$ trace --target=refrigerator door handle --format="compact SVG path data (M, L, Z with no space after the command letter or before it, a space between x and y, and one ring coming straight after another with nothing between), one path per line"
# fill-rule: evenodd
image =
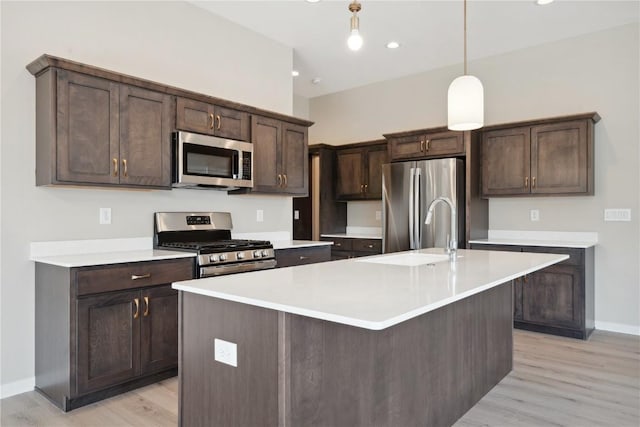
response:
M416 167L415 172L415 179L413 199L414 199L414 224L415 222L414 231L415 235L414 239L415 249L421 249L422 245L421 241L422 235L421 231L422 225L420 217L420 199L421 173L421 169Z
M415 168L410 168L410 177L409 200L409 231L410 245L410 249L416 249L415 244L415 222L414 218L415 190Z

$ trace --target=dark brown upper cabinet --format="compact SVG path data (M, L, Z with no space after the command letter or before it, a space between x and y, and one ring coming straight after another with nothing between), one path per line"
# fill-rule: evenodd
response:
M448 156L459 156L465 154L465 146L462 132L449 131L444 128L439 128L428 131L411 131L384 135L388 142L389 157L391 161Z
M387 146L385 141L374 141L370 142L350 145L346 148L336 150L337 167L336 196L337 200L378 200L382 198L382 165L388 161Z
M176 128L179 130L189 131L242 141L249 141L250 137L250 123L249 114L244 112L231 109L187 98L178 97L176 101Z
M170 146L170 132L173 127L172 98L168 95L100 78L64 70L50 69L38 77L36 87L36 185L64 184L83 185L119 185L137 187L169 188L171 183Z
M279 193L297 196L306 196L308 192L308 131L307 127L253 114L251 118L251 141L254 145L254 186L251 192L268 193Z
M482 132L482 197L512 196L593 195L593 145L594 141L593 132L594 125L600 118L596 112L580 115L489 127Z

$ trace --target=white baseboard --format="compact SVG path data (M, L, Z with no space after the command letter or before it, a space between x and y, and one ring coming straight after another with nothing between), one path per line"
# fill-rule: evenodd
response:
M633 335L640 336L640 327L631 325L623 324L608 322L596 321L595 326L596 330L601 330L620 333L629 334Z
M31 391L35 388L35 377L25 379L6 384L0 385L0 399L2 399L19 394Z

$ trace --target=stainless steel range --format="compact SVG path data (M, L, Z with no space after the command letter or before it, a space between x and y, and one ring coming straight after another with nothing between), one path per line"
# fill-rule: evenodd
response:
M157 212L154 217L154 248L172 250L197 252L197 274L198 278L208 277L242 272L274 268L276 263L273 247L269 241L259 240L251 240L231 239L232 220L229 212Z

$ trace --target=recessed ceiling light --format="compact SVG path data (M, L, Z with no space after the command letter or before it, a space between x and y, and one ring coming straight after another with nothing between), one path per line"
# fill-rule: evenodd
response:
M555 0L536 0L536 4L539 5L546 5L551 3Z
M323 80L319 77L316 77L312 79L312 83L315 84L317 84L321 82Z
M295 77L299 76L299 71L295 70L294 70L293 69L291 73L293 77Z
M312 3L316 3L320 1L321 0L306 0L307 2Z
M400 45L399 43L395 41L391 41L386 44L386 47L389 49L397 49Z

